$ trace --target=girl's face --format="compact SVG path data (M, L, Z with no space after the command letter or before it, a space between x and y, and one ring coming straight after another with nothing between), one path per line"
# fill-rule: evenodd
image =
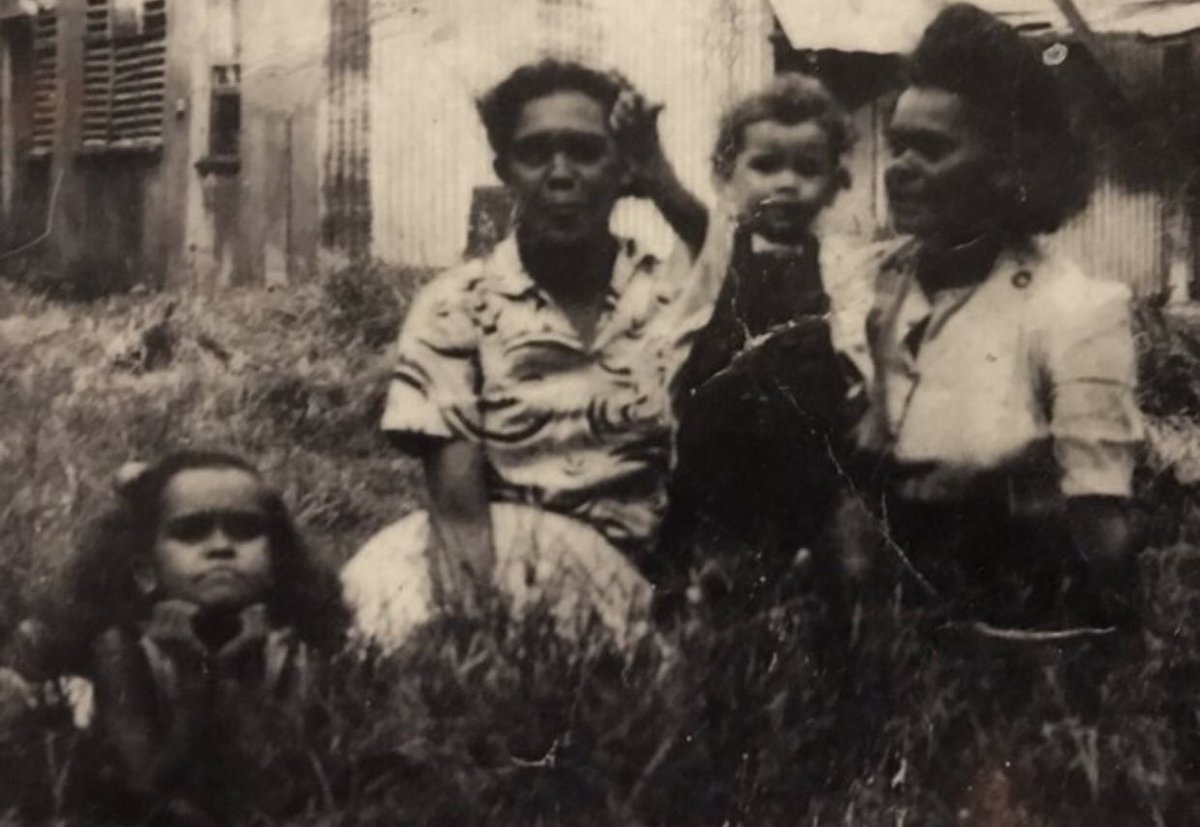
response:
M748 123L743 132L743 147L723 188L724 194L734 206L742 222L771 241L782 243L793 243L803 240L819 212L833 200L840 183L837 161L833 158L825 128L814 120L788 124L770 120Z
M204 608L217 607L239 609L259 601L270 584L271 576L268 518L263 506L265 490L256 476L243 470L231 468L202 468L182 471L174 476L163 490L162 514L154 545L154 583L164 597L190 601Z

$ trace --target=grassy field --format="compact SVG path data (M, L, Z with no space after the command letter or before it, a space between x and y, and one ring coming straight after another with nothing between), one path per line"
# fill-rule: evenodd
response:
M1140 312L1145 409L1153 421L1151 447L1139 481L1155 547L1141 558L1140 627L1115 641L1058 648L932 642L920 618L893 608L863 619L855 647L829 654L812 645L815 608L797 605L718 631L701 620L673 633L672 645L618 654L601 635L575 646L555 638L545 617L454 619L430 628L395 658L335 669L310 717L250 756L262 783L246 792L247 824L692 825L1187 824L1200 809L1200 571L1196 485L1200 480L1200 328L1146 305ZM131 294L84 305L56 303L0 281L0 643L71 546L73 535L109 496L111 474L121 463L184 446L225 447L255 458L282 491L313 546L336 565L372 532L415 504L418 494L414 465L391 453L375 432L388 368L387 347L412 286L423 275L376 268L342 273L319 285L276 291L228 291L215 298ZM33 752L23 763L35 821L69 822L72 760L68 734L49 732L24 745Z

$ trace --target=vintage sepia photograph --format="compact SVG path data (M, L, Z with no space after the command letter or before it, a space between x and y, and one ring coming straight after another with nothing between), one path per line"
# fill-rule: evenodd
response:
M0 827L1061 827L1173 827L1200 824L1200 0L0 0Z

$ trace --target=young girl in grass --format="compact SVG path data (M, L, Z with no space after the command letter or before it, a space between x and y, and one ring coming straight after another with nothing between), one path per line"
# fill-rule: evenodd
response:
M80 552L68 567L65 600L40 624L26 623L18 665L28 676L83 675L94 685L94 734L101 767L93 802L107 817L134 818L163 811L171 823L200 823L227 818L239 802L239 749L268 750L276 746L268 735L271 724L296 713L310 676L313 653L338 647L346 618L334 575L317 564L302 543L281 499L246 460L223 453L181 452L147 467L127 468L118 482L117 502L95 523Z

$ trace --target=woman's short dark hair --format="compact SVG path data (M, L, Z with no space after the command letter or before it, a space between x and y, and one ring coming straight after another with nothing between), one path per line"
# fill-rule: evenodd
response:
M964 98L975 122L1002 157L1002 166L1012 177L1008 188L1005 220L1010 231L1021 236L1053 232L1085 206L1091 189L1093 168L1090 146L1077 127L1061 85L1033 46L1022 39L1017 31L987 12L964 2L946 7L926 29L909 63L909 85L947 90Z
M115 625L131 625L147 617L153 601L142 593L134 577L137 564L151 556L162 516L163 492L175 476L185 471L204 469L236 469L262 480L259 470L237 455L214 451L182 451L168 455L120 486L116 503L88 526L77 551L64 570L63 594L46 616L56 651L53 655L66 670L86 664L87 651L96 635ZM320 649L331 650L340 644L349 620L335 572L319 564L302 541L279 494L265 485L262 504L266 514L272 579L265 603L272 624L292 627L303 641Z
M497 157L504 157L508 151L522 108L530 101L559 92L580 92L596 100L607 114L611 111L624 86L618 77L595 70L576 62L549 58L519 67L477 101L477 108L485 128L490 146Z
M728 179L732 173L737 156L744 149L745 131L752 124L764 121L772 121L790 125L811 121L817 123L826 134L831 157L836 160L853 145L854 137L853 127L843 110L824 85L817 78L797 73L786 73L778 76L763 90L743 99L727 111L721 119L716 143L712 158L713 171L720 179Z

